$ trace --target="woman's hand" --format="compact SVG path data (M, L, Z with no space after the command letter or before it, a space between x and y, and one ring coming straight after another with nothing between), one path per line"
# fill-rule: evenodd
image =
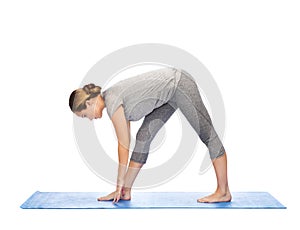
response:
M113 203L117 203L120 199L122 195L122 192L123 186L118 185L114 195L113 202Z

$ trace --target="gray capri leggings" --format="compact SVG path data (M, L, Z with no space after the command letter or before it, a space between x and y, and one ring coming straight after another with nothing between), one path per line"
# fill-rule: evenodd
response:
M131 156L131 160L142 164L146 163L148 156L151 143L155 136L161 128L167 121L175 111L179 108L190 124L196 132L201 140L207 147L209 151L210 157L212 160L223 155L225 152L223 145L214 128L210 117L200 95L197 85L192 77L183 72L173 96L168 102L157 108L147 115L146 115L140 128L137 133L135 146Z

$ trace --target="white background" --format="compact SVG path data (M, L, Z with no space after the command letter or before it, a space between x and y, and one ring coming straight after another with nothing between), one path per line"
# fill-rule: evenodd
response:
M261 1L155 1L14 1L0 2L1 41L0 45L1 109L1 159L0 163L1 189L1 229L97 229L114 228L151 229L161 227L195 229L239 228L248 229L266 228L271 229L298 227L300 223L296 221L299 204L299 196L296 187L299 182L298 160L299 156L299 80L300 42L299 24L300 18L298 1ZM82 161L74 140L72 125L73 117L68 107L68 98L71 91L77 87L88 70L101 58L117 49L140 43L160 43L172 45L183 49L195 56L210 70L220 88L226 108L226 132L224 143L229 158L229 179L231 191L268 191L286 206L287 210L23 210L18 207L35 191L112 191L114 187L95 176ZM215 180L212 168L204 175L198 175L198 161L202 159L205 149L201 146L193 161L184 172L168 183L146 191L214 191Z

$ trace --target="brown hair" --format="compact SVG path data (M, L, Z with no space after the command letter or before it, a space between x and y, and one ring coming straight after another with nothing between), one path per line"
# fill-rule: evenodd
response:
M79 112L82 110L86 109L86 101L97 96L101 93L101 87L99 86L97 86L92 83L86 85L82 88L77 89L72 92L69 99L69 105L72 112Z

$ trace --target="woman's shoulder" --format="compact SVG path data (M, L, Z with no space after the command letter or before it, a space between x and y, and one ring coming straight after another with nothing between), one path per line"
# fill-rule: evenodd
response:
M123 98L122 100L122 96L120 93L116 93L114 87L111 87L102 92L102 96L104 100L107 111L108 114L110 118L111 118L116 109L122 104Z

